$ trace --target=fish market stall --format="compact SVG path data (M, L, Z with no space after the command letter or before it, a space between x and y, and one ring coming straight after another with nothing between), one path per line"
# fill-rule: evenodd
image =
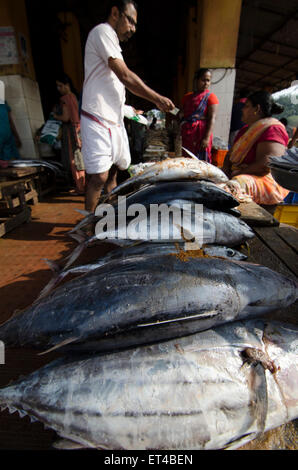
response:
M57 448L146 449L169 449L178 450L240 448L295 448L295 421L298 416L297 375L297 229L282 225L268 213L252 203L241 201L224 189L227 180L219 168L196 159L171 158L147 165L113 190L108 204L119 214L118 196L126 195L127 208L140 203L146 209L157 202L181 209L186 200L190 222L200 221L203 227L203 239L195 230L196 224L187 225L183 219L177 224L169 216L169 227L172 239L162 231L159 219L155 222L145 213L139 221L145 229L137 239L129 238L124 230L130 223L131 233L137 233L135 220L118 221L117 228L106 230L104 237L97 231L90 239L84 235L84 226L92 221L100 224L103 217L99 205L96 214L85 214L77 224L73 223L69 233L77 242L62 259L47 260L54 274L35 294L24 310L0 324L0 339L6 344L7 364L0 366L0 404L5 410L0 415L0 421L11 430L5 444L12 446L16 429L24 425L22 446L49 449L54 443ZM11 377L15 379L20 375L25 375L19 383L7 385ZM196 205L203 205L203 212L196 212ZM41 431L40 423L46 425L50 430ZM42 364L49 365L37 371Z

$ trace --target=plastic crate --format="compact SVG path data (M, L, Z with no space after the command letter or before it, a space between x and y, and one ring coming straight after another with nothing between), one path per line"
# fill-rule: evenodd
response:
M283 205L278 205L274 213L274 217L281 223L292 225L297 228L298 228L298 204L290 204L292 205L285 204L281 204Z
M228 150L214 149L212 149L212 161L213 165L217 166L221 168L223 165L225 157L228 152Z

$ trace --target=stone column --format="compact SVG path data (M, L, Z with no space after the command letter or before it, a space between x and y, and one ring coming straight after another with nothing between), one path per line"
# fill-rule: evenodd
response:
M22 145L19 151L22 158L34 159L39 158L38 149L33 140L36 131L44 122L44 118L42 109L38 83L36 82L34 66L32 56L25 4L25 0L2 0L0 6L0 36L1 42L0 65L0 80L5 84L5 98L12 110L12 116L22 143Z

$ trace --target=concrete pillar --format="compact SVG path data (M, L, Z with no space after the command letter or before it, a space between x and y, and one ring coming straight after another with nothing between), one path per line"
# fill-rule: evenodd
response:
M44 122L44 118L42 109L38 83L36 82L34 66L32 56L25 4L25 0L1 0L0 9L0 80L5 84L5 99L11 107L13 119L22 143L22 147L19 150L21 158L35 159L39 157L38 149L33 139L36 131Z
M220 137L226 142L228 142L229 136L231 113L233 101L236 72L235 65L241 9L242 0L204 0L201 2L199 65L201 67L207 67L212 69L212 82L211 91L215 93L219 100L218 114L214 129L214 136Z
M60 39L61 49L64 71L72 80L74 86L79 93L82 89L84 73L83 68L83 62L80 32L79 24L73 13L69 12L60 12L58 16L61 22L66 25L63 36Z

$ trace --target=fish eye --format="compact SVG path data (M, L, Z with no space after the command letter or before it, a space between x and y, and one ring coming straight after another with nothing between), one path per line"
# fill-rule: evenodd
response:
M227 254L229 257L233 257L234 255L234 251L233 250L229 248L228 250L227 248Z

